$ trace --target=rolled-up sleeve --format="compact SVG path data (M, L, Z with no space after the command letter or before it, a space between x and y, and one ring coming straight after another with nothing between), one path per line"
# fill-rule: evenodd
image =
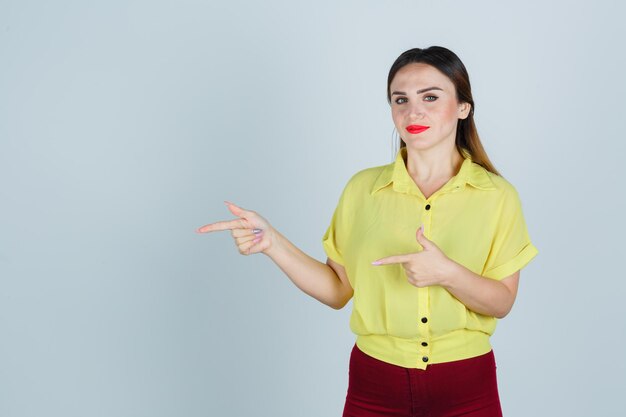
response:
M322 239L323 247L328 257L345 267L344 256L344 250L348 235L351 228L351 217L349 213L350 208L349 183L347 183L343 190L333 214L329 225Z
M519 196L515 188L510 188L504 196L501 204L490 251L483 270L482 276L493 279L500 280L511 275L525 266L538 254L538 250L530 240Z

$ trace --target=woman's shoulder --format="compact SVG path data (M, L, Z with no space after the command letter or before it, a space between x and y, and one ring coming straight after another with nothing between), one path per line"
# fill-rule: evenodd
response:
M351 176L346 185L346 188L350 188L353 190L371 190L378 179L383 173L389 172L389 170L393 168L390 163L385 165L381 165L360 169Z
M503 177L499 175L480 167L485 170L485 172L491 181L494 187L502 197L506 197L519 198L518 192L514 184L509 181Z

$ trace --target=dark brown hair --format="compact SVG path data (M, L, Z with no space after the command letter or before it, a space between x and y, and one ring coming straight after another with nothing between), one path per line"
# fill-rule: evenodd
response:
M459 103L467 102L471 105L470 111L466 119L458 119L455 143L457 149L462 156L464 150L471 155L472 160L494 174L500 175L489 159L483 147L475 125L473 116L475 107L468 73L464 65L457 55L448 49L440 46L431 46L425 49L415 48L405 51L398 57L390 68L387 85L387 101L391 106L390 85L397 72L406 65L414 63L424 63L432 66L448 77L455 87L456 96ZM406 147L405 142L400 139L400 148Z

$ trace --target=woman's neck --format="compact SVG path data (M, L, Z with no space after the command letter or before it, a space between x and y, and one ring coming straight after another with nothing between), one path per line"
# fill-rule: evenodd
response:
M424 152L416 151L407 148L406 154L405 165L409 174L417 184L423 184L436 183L442 181L447 181L458 173L464 160L463 156L455 148L451 151L443 152L435 150L428 150Z

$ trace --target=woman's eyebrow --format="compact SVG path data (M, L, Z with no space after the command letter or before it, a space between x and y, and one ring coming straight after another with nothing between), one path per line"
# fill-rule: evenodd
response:
M418 90L415 92L418 94L428 91L433 90L438 90L443 91L443 89L438 87L429 87L424 89ZM390 95L406 95L406 93L405 92L395 91Z

